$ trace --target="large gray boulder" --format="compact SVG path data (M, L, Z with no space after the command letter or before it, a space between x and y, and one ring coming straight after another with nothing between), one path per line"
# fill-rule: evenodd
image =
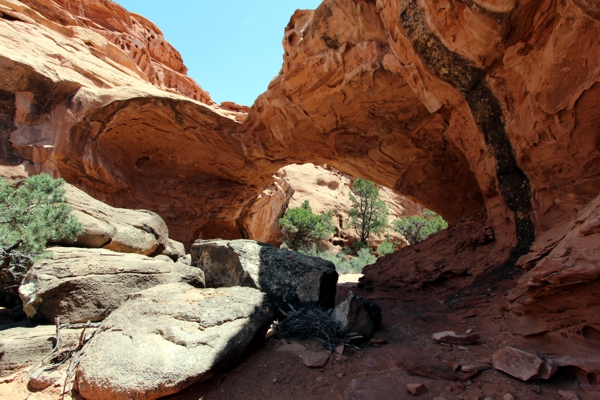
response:
M91 249L56 247L49 249L50 257L35 263L26 275L19 289L25 312L29 318L41 322L54 322L55 317L60 316L62 321L71 323L102 320L131 294L161 284L177 282L186 282L198 287L204 287L203 273L200 269L182 264L157 260L143 255L119 253L103 249Z
M84 233L78 237L74 243L63 241L59 244L64 244L90 248L105 248L119 252L149 255L159 254L169 247L168 229L166 224L159 215L154 212L146 210L134 210L115 208L95 199L84 192L69 184L65 184L65 196L69 204L73 209L72 213L82 224L84 228Z
M310 257L296 252L285 250L269 245L249 240L197 240L191 247L192 265L204 270L207 287L220 287L245 286L259 289L266 293L277 309L289 310L289 305L295 308L312 307L317 306L327 310L335 305L336 286L338 277L334 264L317 257Z
M85 347L76 377L80 393L84 398L97 400L154 399L174 393L194 383L208 379L218 371L234 364L258 333L262 337L274 317L264 294L255 289L240 287L213 289L198 289L186 284L180 283L158 286L139 293L128 300L103 321L96 335Z

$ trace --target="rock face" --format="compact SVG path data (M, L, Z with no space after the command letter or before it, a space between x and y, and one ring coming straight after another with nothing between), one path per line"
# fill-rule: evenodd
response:
M392 256L365 270L367 285L422 287L422 280L450 279L459 288L485 276L500 277L521 257L532 251L520 264L529 270L518 293L510 295L513 328L524 334L582 334L587 341L596 341L600 325L597 320L598 253L591 243L596 234L592 209L600 184L600 22L597 7L587 0L489 1L439 3L426 0L376 1L326 0L314 11L296 11L285 30L283 67L246 115L240 107L221 108L192 99L187 90L163 90L190 86L165 83L184 80L182 63L151 24L108 1L58 0L0 1L0 160L13 165L26 161L29 173L47 172L63 178L113 206L154 210L166 220L174 238L187 244L198 238L240 238L248 235L244 222L253 203L279 169L293 163L327 164L344 173L364 177L391 188L441 214L455 230L443 234L449 241L406 250L408 267ZM567 250L573 244L589 240L590 252ZM557 313L564 304L567 310L556 324L544 316Z
M168 283L185 282L201 288L204 282L202 270L182 264L162 261L140 255L119 253L103 249L55 248L49 249L52 257L35 263L26 275L19 289L19 293L23 301L25 314L36 321L53 322L56 316L60 316L62 322L72 323L103 320L132 294L151 287Z
M104 321L93 339L87 344L77 374L77 382L80 393L84 398L96 400L111 399L154 399L174 393L196 382L208 379L220 369L228 367L235 362L257 333L264 333L273 317L265 295L256 289L238 287L215 289L197 289L183 283L158 286L140 293L130 299Z
M297 309L318 306L325 310L334 307L337 280L338 275L332 263L316 257L310 257L296 252L280 249L273 246L248 240L199 240L191 247L192 264L204 271L207 287L220 287L243 286L256 288L266 293L269 300L280 309L289 310L289 305Z

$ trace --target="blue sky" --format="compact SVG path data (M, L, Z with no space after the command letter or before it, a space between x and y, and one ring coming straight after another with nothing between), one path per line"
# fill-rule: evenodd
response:
M281 44L285 27L296 9L316 9L322 0L259 0L255 1L243 0L114 0L128 10L140 14L154 22L162 31L167 40L180 52L188 69L188 74L207 90L215 102L231 101L250 106L259 94L263 93L271 80L280 70L282 63L283 48Z

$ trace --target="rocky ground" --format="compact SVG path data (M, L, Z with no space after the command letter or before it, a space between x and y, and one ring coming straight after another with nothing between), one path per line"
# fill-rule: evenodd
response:
M302 350L289 344L297 343L313 351L324 351L318 341L294 341L272 338L244 358L238 366L213 378L210 382L193 386L169 399L191 400L200 398L205 400L250 399L405 399L414 398L404 389L407 383L424 383L428 392L415 397L426 399L440 398L451 399L509 399L507 392L515 399L569 399L572 391L581 399L598 399L600 394L561 371L549 381L536 380L526 383L491 368L483 371L468 379L462 380L460 372L454 372L452 368L459 364L463 366L480 362L490 362L494 351L507 345L518 345L517 341L506 329L503 314L498 307L512 281L500 282L488 297L477 304L457 310L448 307L447 298L449 293L441 287L430 286L421 291L367 292L357 288L356 281L345 282L343 278L338 286L338 301L344 300L349 289L378 303L383 309L382 329L374 336L389 342L381 347L361 346L359 350L346 347L343 356L333 353L323 368L308 368L303 364ZM472 328L481 335L480 344L465 346L446 346L434 343L430 336L436 332L450 330L461 332Z
M316 352L324 352L322 345L314 340L299 341L270 338L247 353L237 365L225 372L219 373L207 382L194 385L168 399L190 400L261 399L393 399L414 398L405 389L405 384L424 384L428 391L416 397L426 399L442 398L449 399L571 399L575 395L580 399L600 399L600 394L593 387L581 383L562 369L548 381L536 380L523 382L490 367L471 377L460 369L469 365L480 366L491 362L493 351L508 345L519 346L518 340L506 330L504 315L498 306L503 303L506 291L514 284L513 280L500 281L486 297L468 306L458 309L452 308L448 300L449 291L440 286L428 285L423 290L367 291L357 287L357 276L342 276L338 285L337 303L346 298L347 291L351 290L378 303L383 309L382 329L376 333L375 339L384 339L388 343L380 346L364 345L355 348L347 346L342 355L333 352L324 366L309 368L303 363ZM22 371L3 380L0 384L0 398L15 399L60 399L61 383L37 393L29 391L22 379L25 375ZM463 332L471 328L482 337L478 344L464 346L436 344L431 338L432 333L449 330Z

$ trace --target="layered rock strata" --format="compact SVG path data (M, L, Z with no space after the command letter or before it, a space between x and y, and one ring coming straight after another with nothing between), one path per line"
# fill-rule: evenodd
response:
M443 215L456 229L456 237L469 236L474 222L481 232L493 231L493 240L485 243L468 240L443 247L448 254L465 254L464 271L450 261L451 277L482 277L502 265L508 272L519 258L533 249L527 260L528 275L521 284L524 294L515 293L508 298L514 316L523 320L524 332L554 332L569 328L593 338L600 327L594 319L580 330L574 328L588 318L580 299L591 299L598 282L596 251L571 259L561 253L569 243L579 241L578 216L597 195L600 184L600 21L597 6L586 0L435 2L423 0L326 0L314 11L296 11L285 30L283 67L246 115L240 107L221 108L161 89L161 79L149 78L140 55L114 37L134 36L133 17L145 36L156 29L108 1L29 1L0 0L0 97L1 157L4 163L27 162L30 173L50 171L114 206L150 209L159 213L168 223L175 238L188 244L196 238L237 238L249 235L244 220L259 194L280 168L292 163L327 164L347 174L363 177L394 189ZM566 292L576 300L560 327L530 316L541 310L552 310ZM445 277L445 259L434 265L416 247L410 272L418 282L421 269L431 276ZM409 281L395 263L389 264L392 280L376 266L364 272L373 284L404 285ZM168 46L159 51L146 38L145 45L154 61L182 75L183 69L168 54ZM475 264L461 248L486 252ZM548 258L556 247L556 259Z
M125 254L103 249L57 248L50 248L50 258L35 263L25 276L19 290L27 316L35 321L51 323L58 317L65 323L77 323L89 321L101 321L117 308L133 293L159 285L170 283L183 282L198 287L204 287L204 276L201 270L184 264L168 262L136 254Z

